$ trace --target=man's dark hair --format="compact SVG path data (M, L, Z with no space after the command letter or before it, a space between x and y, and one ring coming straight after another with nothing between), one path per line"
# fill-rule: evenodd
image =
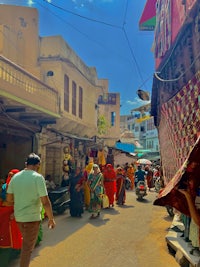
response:
M41 159L40 158L37 154L33 153L29 154L29 155L26 161L26 165L38 165L36 164L40 163Z

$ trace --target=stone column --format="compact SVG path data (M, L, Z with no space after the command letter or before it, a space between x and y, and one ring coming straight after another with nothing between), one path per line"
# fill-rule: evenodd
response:
M33 146L34 151L39 155L41 159L41 163L39 171L39 173L41 173L44 177L46 173L46 146L48 135L47 135L45 130L44 127L40 133L36 133L35 136Z

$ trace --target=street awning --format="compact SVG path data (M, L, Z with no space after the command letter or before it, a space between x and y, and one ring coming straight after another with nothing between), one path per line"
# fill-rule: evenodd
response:
M142 15L139 22L139 29L143 31L153 31L155 29L156 21L156 4L157 0L147 0L147 1L144 8Z
M135 148L134 144L130 144L126 143L116 142L115 146L116 148L128 153L133 153L135 149Z
M185 215L190 216L188 205L185 196L177 189L183 189L187 188L187 186L188 180L193 181L194 185L194 190L197 190L200 185L199 172L200 174L200 138L199 136L192 150L189 154L187 158L184 163L174 176L169 182L163 190L159 193L158 198L154 201L154 205L164 206L169 205L175 208Z

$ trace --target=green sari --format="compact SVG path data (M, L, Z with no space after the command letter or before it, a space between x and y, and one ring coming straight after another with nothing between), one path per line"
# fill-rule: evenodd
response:
M88 179L90 190L90 202L89 209L88 209L90 213L96 213L98 214L100 212L102 203L102 199L101 194L103 194L103 184L102 186L103 181L103 177L102 173L99 172L99 173L95 175L94 173L90 173Z

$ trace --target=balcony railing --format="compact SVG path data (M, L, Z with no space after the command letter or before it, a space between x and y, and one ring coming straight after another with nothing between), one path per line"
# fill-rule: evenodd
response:
M0 95L4 96L24 105L31 107L37 110L56 117L59 117L59 96L57 91L45 84L35 77L4 57L0 55L0 82L1 86L0 91Z

